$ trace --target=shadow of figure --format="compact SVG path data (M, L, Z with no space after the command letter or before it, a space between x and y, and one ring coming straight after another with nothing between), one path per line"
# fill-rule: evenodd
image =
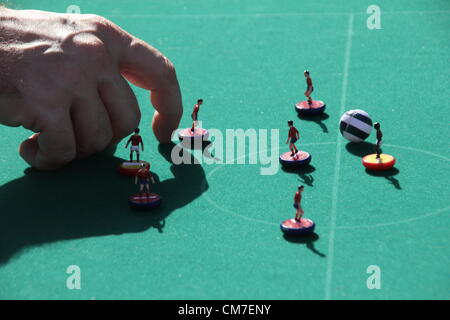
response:
M375 145L368 142L363 141L361 142L350 142L346 144L346 147L347 151L356 156L361 158L367 155L376 153L375 152Z
M314 115L306 116L298 114L298 118L304 121L309 121L317 123L321 128L324 133L328 133L329 132L327 127L325 123L323 121L329 118L329 116L328 114L324 112L324 113L318 115Z
M287 173L293 173L298 174L300 178L299 180L303 183L307 185L313 187L314 177L310 174L315 171L315 167L311 165L306 165L308 166L296 168L294 167L286 167L282 166L282 170Z
M391 184L398 190L402 190L400 183L398 179L393 176L397 175L400 171L396 168L391 168L391 169L384 171L375 171L366 169L366 173L372 176L377 177L382 177L386 178L389 182Z
M212 148L213 144L213 142L209 141L204 141L202 145L202 149L203 155L204 156L207 158L211 159L217 162L218 161L222 160L221 159L214 156L215 155L211 153L210 150Z
M218 158L213 155L210 151L211 147L213 146L213 142L209 141L210 140L202 141L193 141L185 139L185 140L181 141L180 145L184 148L194 150L202 150L202 155L206 158L207 158L211 159L215 161L219 161L222 160Z
M191 202L202 194L207 188L204 171L199 164L185 165L171 165L171 171L175 177L161 182L156 174L154 176L157 183L151 186L151 190L161 195L163 204L157 209L143 213L132 210L128 204L128 196L138 191L138 187L134 183L133 178L120 176L117 172L117 166L124 160L105 153L93 157L75 162L61 170L53 172L44 172L29 168L25 170L25 176L7 183L0 187L0 206L2 210L0 214L0 265L8 262L10 258L25 248L55 241L99 236L141 232L153 227L162 232L165 225L165 218L173 211ZM170 149L176 145L159 145L159 152L170 162ZM151 167L158 172L158 165Z
M361 158L367 155L375 153L375 145L367 142L350 142L346 144L346 149L352 154L356 156ZM376 171L365 169L366 173L372 176L380 177L384 177L398 190L402 190L399 180L394 177L396 175L400 172L397 168L392 168L386 171Z
M320 238L319 235L314 232L313 233L306 235L302 236L298 236L288 235L284 234L283 236L286 241L293 243L302 244L306 244L306 247L310 250L315 254L321 257L326 257L326 255L317 250L314 246L314 242L318 240Z

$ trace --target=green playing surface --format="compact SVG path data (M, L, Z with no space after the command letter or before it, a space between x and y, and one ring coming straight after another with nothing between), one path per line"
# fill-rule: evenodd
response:
M115 167L129 155L122 142L114 153L73 164L59 172L45 173L30 169L17 153L17 147L30 133L23 129L0 127L0 298L7 299L232 299L450 299L449 256L449 178L450 2L446 0L311 1L225 0L122 1L12 0L7 4L14 8L66 12L70 5L77 5L81 12L102 15L158 48L174 62L182 90L185 110L180 127L190 126L190 114L197 97L206 100L199 114L204 127L225 133L225 129L279 129L281 137L267 147L277 154L286 149L287 120L293 119L302 136L297 146L313 154L310 170L287 172L280 169L273 175L262 175L260 169L266 165L249 163L250 157L239 159L245 163L223 164L231 160L224 151L229 145L216 140L211 151L217 163L173 165L170 161L171 146L158 146L149 126L152 113L147 91L134 87L143 114L141 128L146 148L143 157L150 162L158 181L153 190L163 197L162 207L152 212L138 214L128 208L127 197L137 189L132 180L118 175ZM361 156L372 152L372 144L350 145L339 134L338 123L342 111L362 108L381 124L384 136L383 151L397 157L396 170L377 175L367 173L361 165ZM296 214L291 202L298 184L304 184L303 205L305 215L316 222L315 234L300 240L284 239L278 223ZM305 80L301 71L310 68L315 88L313 97L327 102L326 116L309 120L297 118L293 104L304 98ZM381 8L381 29L368 30L366 8L374 3ZM66 285L67 268L72 265L80 266L81 290L69 290ZM379 266L381 289L368 289L368 266ZM195 158L201 159L200 151L194 151ZM374 143L373 132L367 142Z

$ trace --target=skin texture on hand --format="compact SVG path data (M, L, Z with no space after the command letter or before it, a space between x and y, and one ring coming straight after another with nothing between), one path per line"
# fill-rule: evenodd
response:
M75 159L82 158L104 150L132 133L139 123L141 115L135 95L126 80L151 92L151 102L155 109L152 126L156 138L162 143L170 142L172 132L178 127L182 112L181 93L173 64L155 48L126 32L105 18L96 15L62 14L31 10L20 11L0 8L0 123L9 126L22 126L36 133L23 142L19 149L20 155L32 166L39 169L50 170L61 167Z

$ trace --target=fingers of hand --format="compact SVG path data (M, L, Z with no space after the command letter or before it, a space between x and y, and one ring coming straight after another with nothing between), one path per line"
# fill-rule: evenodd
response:
M156 111L153 120L153 127L157 139L162 142L169 142L172 132L177 128L182 115L182 109L181 94L174 66L162 53L143 41L129 34L111 22L99 16L89 16L91 25L95 26L96 34L104 43L114 63L122 74L135 85L151 91L151 101ZM122 96L121 101L128 102L129 112L120 116L116 116L119 110L123 112L124 108L120 103L114 101L114 95L109 96L103 92L113 92L102 84L101 95L110 114L115 140L119 139L131 132L130 127L137 126L136 115L140 120L140 115L137 111L137 106L130 94ZM129 88L118 92L131 92Z
M132 133L134 129L138 127L141 118L141 114L139 108L137 100L131 88L125 79L117 72L100 81L99 88L99 93L108 113L111 124L113 136L112 137L111 144L116 144L125 137Z
M113 137L113 131L109 117L104 104L96 90L92 90L88 96L82 99L75 100L71 108L71 116L76 144L76 158L82 158L104 150L110 143Z
M126 49L122 56L120 64L121 72L129 80L136 85L151 91L151 102L156 111L153 120L153 126L154 132L158 140L164 143L169 142L173 131L178 127L183 111L181 99L181 94L174 66L169 60L158 51L139 39L135 39L130 42L130 46Z
M46 119L42 125L42 131L33 135L22 143L19 150L21 156L33 167L44 170L49 170L57 168L66 164L73 160L76 155L76 145L69 112L62 112L57 116Z
M151 101L156 110L153 120L153 129L157 138L163 142L169 142L173 130L177 129L182 113L181 94L173 64L156 49L128 34L107 20L98 16L85 17L81 14L79 19L91 22L76 24L77 28L81 25L92 26L83 30L76 30L60 42L60 48L55 43L55 49L34 52L26 56L35 63L26 76L28 83L39 84L38 89L31 89L23 93L28 102L25 110L29 111L20 122L29 122L38 128L37 133L22 143L20 153L25 160L33 166L40 169L55 169L78 157L82 157L103 150L109 143L116 143L129 134L137 127L140 120L139 106L131 89L120 73L139 86L152 91ZM17 120L13 119L10 125L17 125ZM42 94L42 92L51 92L51 94Z

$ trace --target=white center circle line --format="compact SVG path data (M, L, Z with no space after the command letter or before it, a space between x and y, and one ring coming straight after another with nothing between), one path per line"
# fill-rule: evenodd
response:
M450 210L450 206L441 208L434 211L421 214L417 216L406 219L377 224L345 226L336 226L336 229L342 230L347 230L365 228L372 228L390 226L415 221L429 217L438 215ZM209 197L206 192L204 197L208 202L221 211L248 221L269 225L278 226L280 223L271 222L264 220L253 218L228 209L221 206ZM402 146L389 144L385 144L385 146L407 150L427 154L441 160L448 162L450 162L450 159L444 156L425 150ZM220 164L206 175L205 181L215 173L227 164L234 164L236 160L248 157L251 155L258 154L262 152L266 152L268 150L261 150L258 152L251 153L237 157L224 163ZM336 142L322 142L320 143L307 143L301 145L303 146L323 145L336 144ZM316 229L321 230L328 230L330 226L317 226ZM280 146L282 147L270 149L272 151L278 151L285 146Z

